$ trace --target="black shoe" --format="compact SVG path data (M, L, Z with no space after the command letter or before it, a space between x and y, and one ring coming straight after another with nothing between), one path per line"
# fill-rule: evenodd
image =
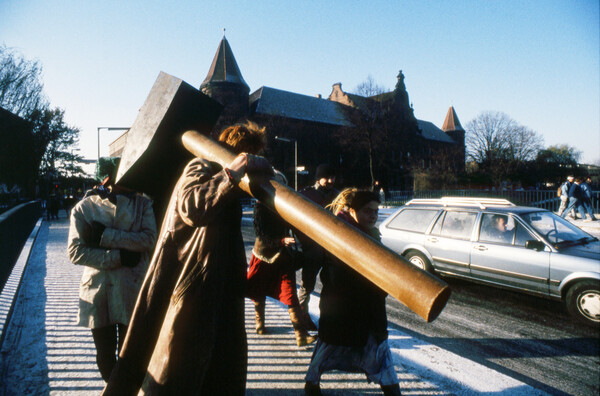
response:
M304 387L305 393L306 396L322 396L322 395L319 384L314 384L310 382L306 382Z
M396 385L389 385L385 386L381 385L381 388L384 394L384 396L401 396L401 392L399 384L394 384Z

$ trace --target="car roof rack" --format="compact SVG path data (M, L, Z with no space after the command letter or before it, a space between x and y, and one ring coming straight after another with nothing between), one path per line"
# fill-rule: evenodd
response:
M481 209L486 209L487 207L506 206L515 206L513 203L505 199L472 197L444 197L437 199L414 199L406 203L405 205L418 204L423 204L447 206L477 206Z

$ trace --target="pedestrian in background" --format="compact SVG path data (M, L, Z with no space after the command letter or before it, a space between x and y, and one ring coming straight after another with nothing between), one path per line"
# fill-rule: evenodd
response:
M388 342L386 305L385 301L387 294L359 273L342 262L326 251L321 272L322 288L320 302L320 314L318 340L305 379L305 395L321 395L319 383L322 373L333 370L365 373L368 381L379 384L385 395L396 396L401 394L398 380ZM377 192L349 188L342 191L328 208L340 219L377 240L381 239L378 230L375 226L378 216L379 197Z
M315 242L301 233L297 233L302 247L303 259L301 274L301 282L298 294L300 305L305 316L305 321L309 324L310 330L316 330L316 327L310 318L309 311L310 294L314 291L317 276L321 268L321 263L323 256L323 249ZM315 180L315 184L300 191L301 194L322 207L324 207L332 202L340 192L334 188L335 180L335 170L328 164L321 164L316 168Z
M219 136L220 144L239 155L225 168L213 161L196 157L187 164L173 190L163 222L155 253L151 262L148 276L142 288L120 359L104 391L103 395L135 395L139 392L146 395L243 395L245 391L247 368L247 342L245 328L245 291L247 264L241 229L242 212L240 199L248 196L237 186L246 173L258 178L262 175L272 175L272 167L265 158L254 155L261 152L265 144L265 129L252 122L245 122L226 127Z
M574 176L568 176L566 181L561 185L559 190L560 192L560 205L559 209L557 213L561 217L567 207L569 199L569 190L574 180ZM572 211L573 213L573 217L574 215L574 211Z
M587 176L586 180L581 183L582 197L582 205L586 213L590 216L590 220L584 220L587 221L596 221L593 210L592 197L591 178Z
M317 340L308 333L308 328L301 310L296 290L295 248L296 240L290 234L290 227L282 218L258 201L254 207L254 227L256 238L248 270L246 290L246 296L254 301L255 311L256 333L261 335L266 333L265 320L265 300L267 296L275 299L288 306L288 311L294 330L298 346L304 346ZM288 184L285 177L280 171L275 171L275 179L282 184Z
M103 182L96 188L90 190L85 198L75 205L71 211L68 245L68 256L74 264L85 266L79 292L79 302L78 325L91 328L97 355L96 360L102 378L107 382L116 363L118 353L121 349L138 293L145 276L150 256L156 240L156 224L151 200L146 196L132 191L114 184L117 167L116 161L101 167L102 159L98 162L97 178Z
M584 213L582 204L583 200L583 194L580 186L582 179L578 176L570 187L568 197L569 195L569 203L565 211L561 215L562 218L565 218L568 213L573 210L575 214L571 216L575 219L578 219L577 214L575 213L579 212L581 217L585 219L585 213Z

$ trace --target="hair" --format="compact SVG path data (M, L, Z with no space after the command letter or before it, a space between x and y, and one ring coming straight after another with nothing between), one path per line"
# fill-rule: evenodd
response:
M497 214L492 216L492 220L494 224L497 224L501 219L505 221L506 223L508 220L508 216L504 215L499 215Z
M369 202L374 201L380 204L379 194L369 190L358 189L354 187L344 189L326 208L332 211L336 216L341 210L353 209L358 211Z
M260 127L255 123L250 121L246 121L225 128L221 133L218 140L223 143L231 149L237 154L244 152L251 154L258 154L263 150L266 144L266 138L265 127Z

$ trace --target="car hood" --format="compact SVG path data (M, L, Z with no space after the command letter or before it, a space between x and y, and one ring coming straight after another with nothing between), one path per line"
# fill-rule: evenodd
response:
M579 257L583 257L593 259L600 260L600 241L595 241L590 243L582 244L560 248L559 251L562 254L570 255Z

